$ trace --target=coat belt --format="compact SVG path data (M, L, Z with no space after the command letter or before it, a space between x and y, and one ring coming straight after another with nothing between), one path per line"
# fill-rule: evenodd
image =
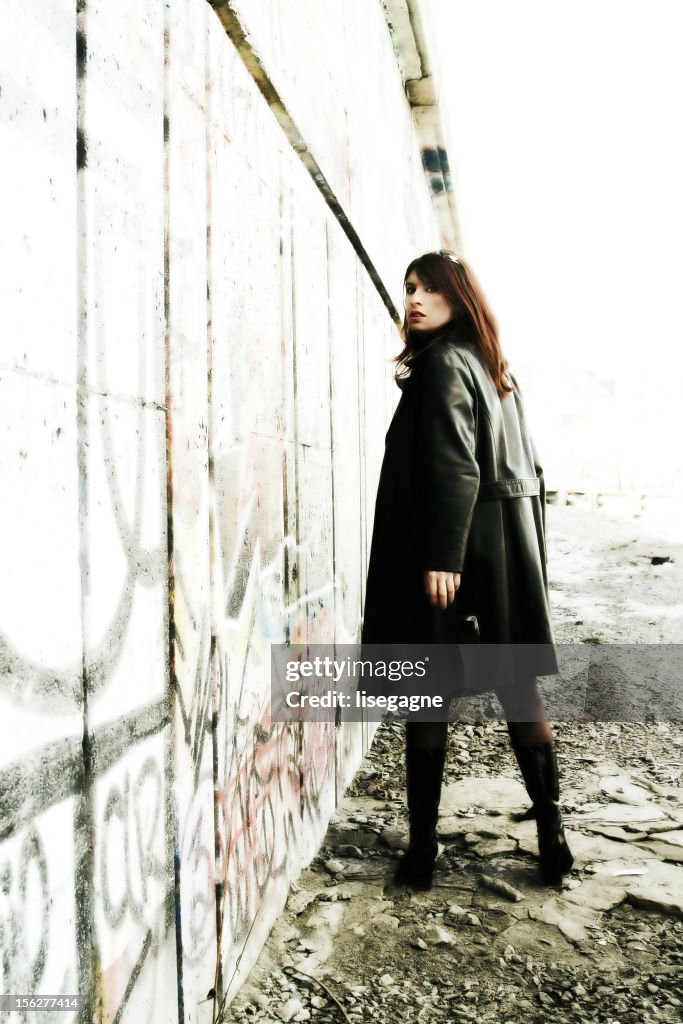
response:
M538 477L528 478L504 479L484 482L480 482L477 500L491 500L493 499L540 495L540 482Z

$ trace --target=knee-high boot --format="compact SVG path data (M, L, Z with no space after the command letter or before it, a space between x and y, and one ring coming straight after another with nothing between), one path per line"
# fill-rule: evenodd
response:
M565 836L559 802L559 776L554 742L547 742L539 745L527 746L513 742L512 746L528 792L533 804L531 812L527 812L526 817L536 817L541 877L546 884L557 885L561 883L563 875L571 870L573 858Z
M431 889L434 866L438 850L436 827L446 753L446 748L424 749L412 745L408 742L406 746L406 782L410 837L408 849L399 864L394 879L396 884L407 885L420 890Z

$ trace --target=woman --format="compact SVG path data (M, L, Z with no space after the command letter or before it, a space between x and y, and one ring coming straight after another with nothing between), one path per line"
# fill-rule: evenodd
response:
M405 314L396 380L403 393L388 430L378 490L368 573L362 644L459 642L459 623L475 615L482 644L507 644L509 674L490 679L507 716L509 737L533 806L522 817L536 817L541 875L546 884L559 884L574 862L565 838L560 811L558 775L553 737L536 684L536 676L557 672L548 602L545 542L545 494L543 476L526 426L519 389L502 354L494 318L466 261L443 250L424 254L410 263L405 274ZM406 724L406 764L410 843L396 874L396 882L430 889L437 850L436 828L447 741L447 722L413 721Z

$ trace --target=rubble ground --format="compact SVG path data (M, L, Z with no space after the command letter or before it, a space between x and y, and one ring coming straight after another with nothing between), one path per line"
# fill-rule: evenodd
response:
M680 722L567 722L554 725L562 782L561 798L568 840L575 857L574 869L560 890L543 887L537 879L535 823L514 818L529 805L502 721L452 723L439 822L440 853L432 891L421 893L392 885L392 876L407 840L403 759L403 724L387 720L377 730L374 741L330 825L320 852L299 879L259 959L223 1020L269 1024L288 1021L436 1024L443 1022L634 1024L683 1021L683 728ZM681 643L683 551L657 506L651 518L643 507L590 507L549 507L550 584L558 643Z

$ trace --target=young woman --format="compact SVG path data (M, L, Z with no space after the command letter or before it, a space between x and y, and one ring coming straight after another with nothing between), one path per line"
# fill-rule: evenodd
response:
M377 496L366 592L362 644L459 642L459 625L467 615L476 616L481 644L506 644L508 675L489 680L505 711L512 746L533 806L522 816L536 818L541 875L546 884L559 884L574 862L564 834L559 805L558 771L552 734L536 684L536 676L557 672L548 602L545 541L545 493L543 475L526 425L519 389L500 350L496 324L473 273L463 259L443 250L424 254L410 263L405 274L405 315L396 381L403 392L388 431ZM437 851L436 828L447 741L447 722L408 721L406 727L406 763L410 842L396 874L396 882L424 889L430 888Z

